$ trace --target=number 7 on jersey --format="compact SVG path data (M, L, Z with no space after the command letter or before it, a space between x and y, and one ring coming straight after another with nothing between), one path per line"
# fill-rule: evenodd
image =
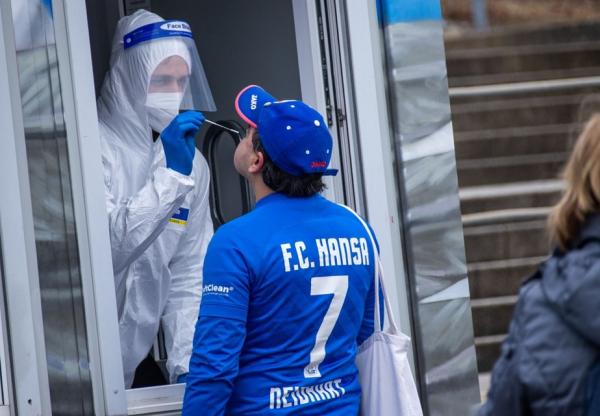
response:
M342 276L313 277L311 280L311 296L328 295L333 294L333 298L322 322L317 332L316 337L315 344L310 354L310 363L304 368L304 378L317 378L321 377L319 366L325 358L326 351L325 347L338 319L346 297L348 288L348 275Z

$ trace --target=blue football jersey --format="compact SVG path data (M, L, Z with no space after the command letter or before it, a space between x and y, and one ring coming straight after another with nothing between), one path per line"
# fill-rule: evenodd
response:
M321 197L293 198L275 193L259 201L253 211L221 227L211 241L205 258L203 293L192 360L186 401L194 394L190 386L194 377L209 381L228 358L228 348L237 349L237 368L224 369L220 377L228 380L221 385L230 390L225 413L229 415L357 415L360 407L360 389L355 361L357 346L373 332L373 300L374 254L370 238L360 221L348 210ZM229 335L228 328L243 335ZM223 347L214 348L213 343Z

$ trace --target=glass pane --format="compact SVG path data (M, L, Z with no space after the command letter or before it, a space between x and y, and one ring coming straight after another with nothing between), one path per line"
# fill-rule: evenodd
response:
M226 2L202 2L186 0L166 1L162 0L144 1L103 2L99 0L86 1L95 75L97 80L104 79L112 50L109 43L105 41L113 36L117 22L117 13L110 13L118 2L122 7L119 12L129 14L140 8L148 9L167 19L184 19L191 25L197 48L219 111L207 113L206 117L213 121L226 120L240 120L234 109L233 100L241 88L252 83L264 84L280 98L297 97L301 96L292 5L291 1L264 0L259 8L243 0L233 0ZM210 163L212 184L211 193L211 208L220 207L224 222L241 215L251 203L246 200L242 189L244 185L232 164L235 143L228 137L224 136L214 145L214 165ZM122 176L131 174L121 165L114 171L112 183L128 182L120 191L123 200L132 197L145 183L146 172L141 172L139 183ZM143 301L145 307L156 304L155 296L150 298L127 296L117 288L118 294L120 319L128 313L125 308L126 301L136 302L136 310ZM149 250L158 248L168 238L177 238L180 229L170 227L163 233L154 235L157 244L150 242ZM135 385L158 383L144 374L142 370L157 369L152 360L144 360L149 366L138 367L139 373ZM256 54L248 45L268 44L269 55L277 56L277 60L266 60L263 54ZM164 371L163 362L167 352L159 337L157 350L152 351L154 358L160 357L159 364ZM202 148L208 127L208 122L196 139L198 148ZM107 126L113 126L114 120L103 119L102 113L99 121ZM147 261L146 257L135 260L134 268ZM144 339L142 349L150 350L153 346ZM162 258L169 263L173 252ZM129 159L142 158L142 154L136 154ZM132 170L136 175L140 172L136 165ZM139 323L136 330L142 327L143 322L131 319ZM125 360L132 363L140 357ZM103 89L97 88L98 94L104 94ZM217 226L221 223L215 220L213 225Z
M203 150L204 155L211 169L211 184L213 219L213 223L216 228L244 214L254 206L254 200L246 180L237 173L233 165L233 157L237 144L233 136L225 131L215 135L208 134L204 137Z
M240 182L240 177L233 167L232 156L234 154L236 146L233 140L224 140L219 143L217 152L219 160L229 162L227 167L230 169L223 169L220 176L216 178L220 192L219 193L223 198L222 203L224 208L223 211L225 222L227 222L238 217L244 213L242 202L240 198L242 194L242 188Z
M78 249L74 216L67 144L56 48L54 38L54 25L50 1L30 0L12 0L13 19L15 30L19 76L25 131L25 135L41 293L43 318L52 408L53 414L70 415L93 415L92 397Z

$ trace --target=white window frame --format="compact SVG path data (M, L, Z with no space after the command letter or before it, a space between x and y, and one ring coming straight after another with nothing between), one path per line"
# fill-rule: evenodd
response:
M71 168L73 179L73 191L81 262L90 355L97 358L91 369L96 410L100 414L162 415L179 414L184 388L182 384L139 389L124 390L115 298L114 283L105 277L113 275L100 158L100 148L90 47L85 2L54 0L57 49L59 57ZM378 41L379 34L372 4L349 2L347 10L351 47L350 56L354 76L352 80L359 137L369 139L368 145L362 144L360 151L364 163L363 176L367 215L379 239L384 267L388 272L386 285L389 289L392 302L403 332L410 334L410 319L397 214L397 192L395 186L390 134L384 86L384 73ZM315 4L304 0L293 0L293 7L303 100L325 113L325 102ZM329 179L327 197L335 201L343 202L341 178ZM338 151L332 157L332 167L339 167L340 160Z
M302 100L316 109L322 114L327 114L324 82L323 77L323 69L321 61L321 49L319 37L319 31L315 1L299 0L292 0L300 80ZM327 198L335 202L344 203L343 184L340 174L334 177L324 177L324 181L327 187L323 194ZM334 145L330 168L339 169L341 162L339 147ZM337 143L336 131L330 129L334 139L334 143Z
M91 354L96 352L99 357L99 365L92 367L92 374L96 412L104 410L107 415L127 414L132 415L161 415L178 414L181 409L184 385L180 384L128 390L122 392L123 376L121 362L113 357L120 357L119 336L117 324L116 305L113 283L100 277L112 274L110 243L105 209L104 190L99 156L100 152L98 125L95 101L90 45L87 36L80 36L88 32L85 3L54 0L57 50L59 59L69 145L72 174L74 178L73 191L77 225L83 223L87 227L78 227L78 238L86 303L86 317ZM323 111L324 102L321 73L315 71L314 67L309 70L301 65L303 98ZM308 15L299 16L296 7L294 13L300 61L304 62L302 52L311 51L314 41L318 41L318 31L315 27L316 18L308 19ZM336 191L340 185L335 183L330 185L328 197L336 201ZM307 83L315 86L310 93L306 87Z
M77 232L90 364L95 415L126 415L126 397L122 366L112 262L101 160L101 153L90 47L85 2L75 1L53 0L53 11L56 42L67 138L74 210Z
M352 82L360 148L367 217L376 234L380 248L382 264L385 271L385 283L395 317L401 331L412 338L411 312L401 231L401 224L397 178L394 168L393 136L387 99L385 62L382 47L382 34L378 22L375 2L355 1L344 2L346 11L346 23L351 46L349 56L353 77ZM414 370L414 348L410 348L409 359Z

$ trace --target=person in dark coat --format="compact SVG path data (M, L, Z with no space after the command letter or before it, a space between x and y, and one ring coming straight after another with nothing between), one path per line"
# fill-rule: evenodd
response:
M487 402L479 409L478 416L585 416L600 415L600 186L600 114L596 114L589 120L577 141L563 174L566 187L564 194L549 216L549 229L554 252L522 286L507 338L502 346L501 356L494 367Z

